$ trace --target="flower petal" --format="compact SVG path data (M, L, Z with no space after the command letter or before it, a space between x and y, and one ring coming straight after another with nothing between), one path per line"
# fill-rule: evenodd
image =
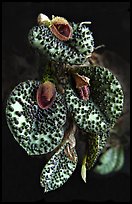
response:
M37 104L36 97L36 92L40 84L39 81L28 80L17 85L11 93L8 99L7 103L6 112L7 122L10 129L13 135L16 140L26 151L30 155L38 155L47 153L53 150L61 143L64 133L63 127L66 121L66 114L67 110L63 104L61 94L57 93L56 99L53 104L52 107L47 110L41 110Z

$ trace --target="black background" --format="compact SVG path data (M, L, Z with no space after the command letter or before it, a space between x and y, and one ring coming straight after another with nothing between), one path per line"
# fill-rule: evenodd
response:
M121 202L130 200L130 181L128 159L129 161L129 153L127 153L125 167L121 172L113 175L101 177L95 175L91 172L88 176L87 185L82 180L80 174L80 167L79 165L71 177L64 186L54 191L44 195L43 190L40 186L39 181L39 177L44 164L44 157L29 157L26 153L13 138L6 124L5 111L5 100L3 100L2 131L2 189L2 202L31 202L44 200L48 202L71 201L121 201ZM53 15L64 16L68 21L80 22L88 20L92 22L90 28L93 33L95 41L95 46L102 44L104 44L111 50L117 53L125 60L129 63L130 57L129 51L130 47L130 35L129 2L62 2L42 2L44 3L23 2L15 3L3 3L2 10L2 51L5 59L10 53L16 50L23 56L28 50L28 46L27 35L31 27L36 24L36 18L39 13L43 13L50 17Z

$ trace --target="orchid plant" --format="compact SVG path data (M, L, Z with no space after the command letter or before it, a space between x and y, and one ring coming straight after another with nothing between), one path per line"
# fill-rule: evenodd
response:
M91 63L91 59L94 49L94 39L92 33L89 28L90 22L83 22L79 23L69 22L63 17L53 16L51 20L45 14L39 14L37 21L37 25L30 29L28 37L30 47L38 53L42 61L44 57L47 62L45 66L40 68L44 71L39 80L28 80L20 83L13 89L7 101L6 112L7 122L11 132L16 140L28 155L46 155L50 154L50 158L44 166L40 178L40 183L45 192L57 189L65 183L70 177L78 164L79 152L76 147L78 142L77 136L85 144L81 162L81 174L82 178L86 183L86 172L93 168L98 158L106 146L107 142L110 137L111 130L116 123L117 119L121 116L123 108L124 95L120 84L116 77L107 68L95 65Z

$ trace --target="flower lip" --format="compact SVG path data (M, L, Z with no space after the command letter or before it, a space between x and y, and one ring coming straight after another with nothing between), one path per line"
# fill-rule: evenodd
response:
M61 17L55 17L51 22L51 24L50 29L53 34L60 40L62 41L66 41L70 39L72 35L72 28L66 19L65 19Z
M56 90L55 86L52 82L48 81L44 82L42 85L41 83L37 91L36 97L38 106L42 109L47 109L52 106L53 103L55 99L56 95Z
M80 98L84 100L85 101L89 100L90 90L88 86L84 86L78 90Z
M64 37L69 37L70 29L68 25L67 24L63 25L65 24L56 24L54 25L60 34L66 36Z

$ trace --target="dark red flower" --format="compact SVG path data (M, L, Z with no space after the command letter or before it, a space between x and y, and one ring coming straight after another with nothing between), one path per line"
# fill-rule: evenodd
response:
M87 100L89 100L90 91L89 86L89 81L90 79L88 77L82 76L77 73L76 72L73 76L75 81L76 87L76 88L78 91L79 97L82 99L86 101Z
M55 99L56 95L56 90L55 86L52 82L48 81L45 82L39 86L38 90L37 91L37 95L36 95L38 106L42 109L48 109L53 103Z
M51 22L50 29L53 34L60 40L62 41L66 41L70 39L72 35L72 28L66 19L65 19L61 17L56 17L52 19Z

